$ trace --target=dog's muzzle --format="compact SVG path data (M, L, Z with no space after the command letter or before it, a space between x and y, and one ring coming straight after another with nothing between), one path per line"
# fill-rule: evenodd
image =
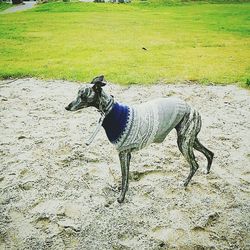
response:
M71 109L70 104L64 108L67 110L68 111L72 110Z

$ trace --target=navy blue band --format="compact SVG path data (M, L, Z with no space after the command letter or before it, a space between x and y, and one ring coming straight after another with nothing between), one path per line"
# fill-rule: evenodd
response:
M126 127L129 115L129 107L125 105L121 104L117 103L114 103L112 109L109 113L105 118L102 124L106 132L108 138L110 142L115 143L120 137L124 131Z

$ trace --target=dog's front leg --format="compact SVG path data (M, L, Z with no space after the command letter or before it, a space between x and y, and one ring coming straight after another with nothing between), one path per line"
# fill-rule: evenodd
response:
M123 151L119 153L120 164L121 166L122 180L121 193L118 199L117 199L119 203L122 203L124 200L126 192L128 188L129 170L130 161L131 157L131 153L128 151Z

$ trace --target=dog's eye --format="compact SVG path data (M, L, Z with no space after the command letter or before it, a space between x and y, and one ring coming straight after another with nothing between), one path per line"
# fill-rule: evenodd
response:
M80 89L78 92L78 96L81 97L86 93L84 91Z
M80 97L82 98L80 99L86 99L86 94L85 93L81 93Z

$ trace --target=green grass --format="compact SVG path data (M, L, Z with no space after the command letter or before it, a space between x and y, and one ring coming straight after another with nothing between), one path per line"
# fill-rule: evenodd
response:
M12 5L9 3L5 3L1 2L3 3L0 2L0 12L11 7Z
M169 5L154 1L153 3L143 2L136 2L132 4L97 4L75 3L56 3L44 4L29 11L5 15L0 15L0 78L32 76L42 78L50 78L87 81L100 74L104 74L109 81L125 84L134 83L176 82L185 80L198 81L202 83L237 83L244 85L250 77L250 3L232 4L219 4L189 3ZM142 50L143 46L148 50Z

